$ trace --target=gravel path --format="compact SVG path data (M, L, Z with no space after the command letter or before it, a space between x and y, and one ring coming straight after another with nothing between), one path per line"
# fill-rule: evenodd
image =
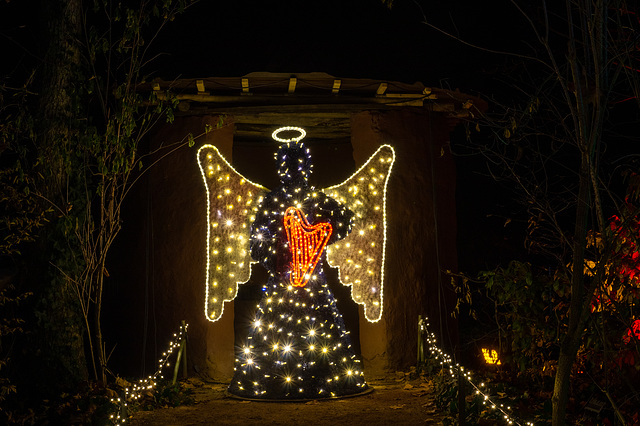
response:
M443 416L437 410L434 400L434 392L431 385L419 379L408 381L402 377L367 381L374 391L366 395L350 398L293 403L244 401L231 398L225 395L226 384L202 382L198 380L190 380L194 387L195 405L136 412L131 421L132 426L169 425L194 426L199 425L345 425L353 426L402 425L441 425Z

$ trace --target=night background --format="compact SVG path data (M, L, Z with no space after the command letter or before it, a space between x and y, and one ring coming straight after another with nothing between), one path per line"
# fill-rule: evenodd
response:
M203 233L185 223L179 211L201 208L171 182L184 178L199 196L203 191L195 159L198 146L236 137L232 163L241 174L270 188L277 186L272 156L277 146L265 132L262 141L245 136L253 123L226 121L235 112L251 115L242 105L184 102L192 95L180 82L239 80L252 72L294 77L320 73L347 82L385 83L404 94L423 87L441 90L437 96L451 95L452 110L447 112L409 107L385 128L390 134L407 134L434 146L396 154L409 168L391 171L390 188L405 186L402 195L388 195L391 235L416 232L430 245L450 247L453 258L431 263L429 248L392 243L386 257L420 254L427 278L438 267L439 285L417 283L417 292L387 296L395 315L384 319L388 341L386 379L405 390L421 388L422 406L400 400L385 411L399 422L430 421L434 424L504 424L503 417L521 424L640 424L640 294L638 141L640 21L636 1L532 3L528 2L428 1L161 1L126 1L5 1L0 4L0 206L2 210L0 270L0 424L117 424L130 415L134 425L189 423L184 417L135 417L149 409L193 405L207 388L223 392L228 384L208 375L193 357L215 358L195 343L186 377L174 384L154 376L160 354L166 377L172 376L175 353L161 354L188 304L166 314L176 293L156 294L148 282L188 280L170 267L198 252L184 247ZM362 122L351 119L352 137L309 136L308 144L315 162L314 183L323 188L341 182L359 167L355 135ZM359 357L368 329L334 271L326 276ZM268 272L258 269L236 299L235 342L247 334L252 313ZM405 226L404 212L419 212L437 197L442 203L432 225ZM475 375L469 379L457 368L441 368L437 345ZM162 140L179 140L201 120L213 129L165 149ZM453 165L434 174L422 158L438 158L438 153ZM437 315L433 331L415 323L413 313ZM247 407L225 399L225 407L211 406L221 417ZM401 269L390 260L385 280L406 279ZM200 317L191 334L219 332ZM297 103L284 100L280 117L296 114ZM146 391L131 384L148 376L155 389ZM370 382L382 398L388 382ZM199 282L193 297L202 301L205 289ZM190 233L179 241L170 236L185 229ZM424 114L424 124L411 122L413 114ZM406 319L399 311L410 300ZM203 415L192 424L210 424ZM450 222L451 233L437 233ZM153 229L165 229L167 236L155 235ZM246 424L269 418L248 417ZM331 311L322 314L329 325Z

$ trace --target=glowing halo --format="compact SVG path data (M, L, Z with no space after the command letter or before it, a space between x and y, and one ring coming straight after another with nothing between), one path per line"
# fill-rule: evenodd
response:
M285 126L287 127L282 127L275 130L272 134L272 138L277 141L282 143L286 143L294 141L297 142L303 139L306 135L306 131L299 127ZM300 133L300 135L289 139L285 139L278 137L278 134L285 131L296 131Z

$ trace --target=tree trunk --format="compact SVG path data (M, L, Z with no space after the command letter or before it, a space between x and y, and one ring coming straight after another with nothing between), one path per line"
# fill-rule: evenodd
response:
M96 351L98 366L98 372L96 380L100 381L105 384L107 380L106 375L106 360L105 347L101 327L102 290L103 290L104 275L105 269L104 262L101 262L101 269L98 273L96 287L97 285L96 296L96 300L94 312L94 351Z
M40 156L46 160L45 168L47 173L47 197L60 208L67 208L66 182L68 169L65 153L70 151L69 147L72 142L73 134L72 122L74 118L74 92L76 92L75 84L79 79L79 68L80 58L79 45L82 11L80 0L42 0L42 6L45 23L45 39L49 41L44 57L40 103L41 126L39 144Z
M552 426L560 426L565 424L566 410L569 397L569 388L571 372L584 331L583 312L584 308L584 257L586 245L586 237L588 229L588 218L590 210L590 180L588 156L590 151L586 149L581 152L581 161L579 179L579 188L576 212L576 220L574 232L571 289L571 297L569 315L569 326L561 346L555 380L552 402L553 406L552 421Z
M97 271L93 274L94 280L90 283L95 294L93 334L95 357L98 363L97 367L98 371L96 379L106 384L106 357L101 325L101 320L104 280L106 272L106 257L110 243L112 231L112 212L108 211L107 206L111 206L114 195L114 184L109 182L103 175L102 180L99 206L100 212L98 227L100 229L95 254L98 260Z
M577 345L567 336L561 348L556 373L554 387L554 391L552 399L553 406L552 421L552 426L561 426L565 424L566 411L569 399L569 389L572 367L573 367L579 346Z
M73 143L74 134L73 123L76 119L74 108L74 84L79 80L78 69L80 58L78 43L81 27L82 8L80 0L42 0L40 6L42 13L43 40L47 41L42 68L38 126L38 153L43 165L43 195L65 214L70 208L67 191L68 170L65 152L69 152L69 145ZM37 277L40 287L37 292L39 299L36 309L42 319L39 331L36 335L34 353L41 352L41 360L36 364L44 369L42 373L51 383L41 383L44 388L50 384L53 388L73 388L81 381L86 380L87 374L84 354L82 318L73 284L68 277L62 276L57 269L52 269L48 277ZM64 241L62 226L54 220L43 239L43 265L67 266L75 264L70 249L63 244L53 245L52 241Z

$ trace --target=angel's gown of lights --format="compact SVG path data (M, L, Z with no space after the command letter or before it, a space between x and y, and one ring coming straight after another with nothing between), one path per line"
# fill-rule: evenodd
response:
M321 223L330 223L333 229L327 245L345 237L350 232L353 213L333 199L307 185L307 180L311 167L308 151L301 142L282 145L277 154L281 186L265 196L251 229L251 256L263 264L269 273L269 279L263 286L263 296L257 307L248 337L236 355L234 376L228 389L231 394L245 398L271 400L319 399L359 394L367 390L361 361L352 350L349 335L323 272L324 252L308 283L302 287L292 286L289 278L291 255L283 223L285 211L289 206L298 206L311 226Z

